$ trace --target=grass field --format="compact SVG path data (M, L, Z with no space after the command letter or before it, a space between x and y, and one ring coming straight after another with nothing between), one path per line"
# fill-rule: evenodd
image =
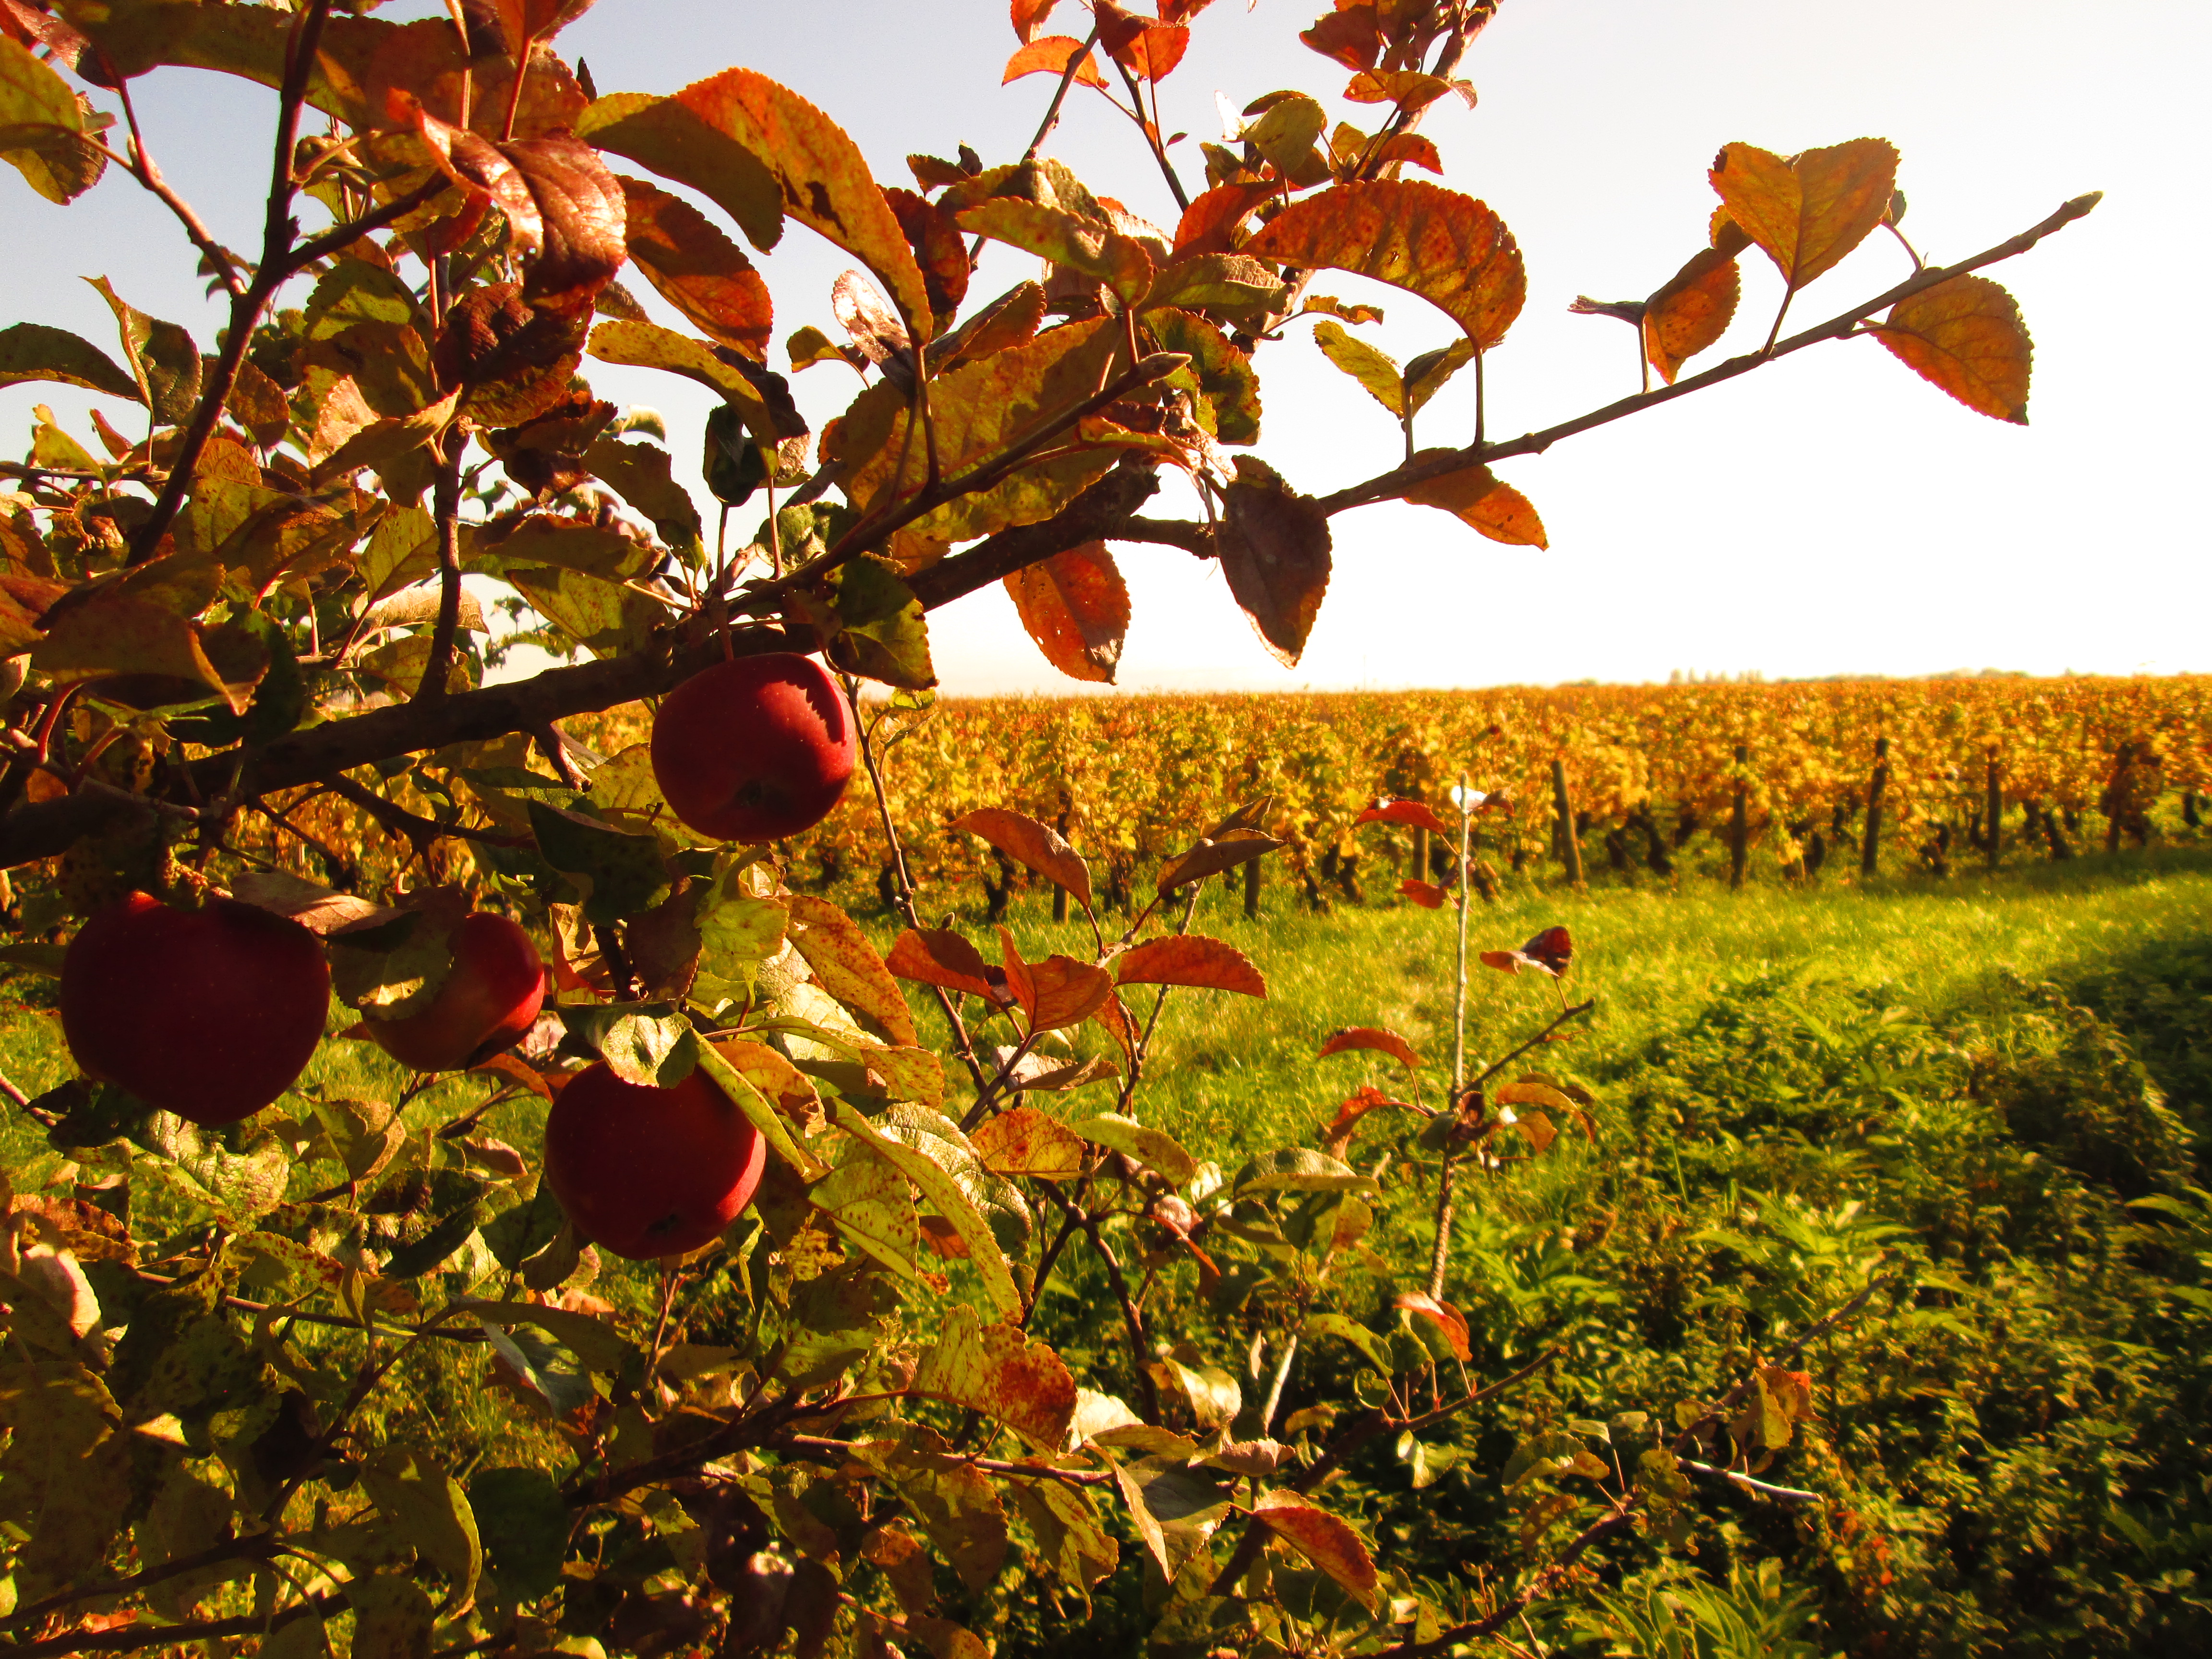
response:
M1660 1653L1669 1618L1705 1632L1699 1654L2113 1654L2212 1636L2212 1460L2197 1439L2212 1411L2212 1223L2203 1132L2212 1118L2212 850L2187 845L1980 874L1850 885L1563 889L1519 878L1473 916L1472 949L1510 945L1560 922L1577 940L1570 993L1599 999L1586 1035L1540 1062L1597 1093L1599 1138L1472 1182L1459 1210L1448 1296L1468 1315L1479 1372L1498 1373L1547 1346L1563 1357L1535 1386L1437 1433L1422 1487L1408 1483L1406 1449L1383 1447L1351 1469L1382 1565L1431 1580L1474 1579L1513 1557L1529 1512L1497 1479L1516 1443L1543 1428L1704 1398L1873 1279L1881 1287L1855 1324L1809 1355L1820 1419L1767 1477L1820 1495L1796 1509L1724 1490L1705 1495L1683 1531L1693 1557L1632 1542L1578 1626L1555 1620L1541 1634L1576 1653ZM1450 1068L1453 914L1389 902L1310 915L1276 883L1256 923L1223 887L1204 895L1193 927L1236 944L1267 975L1267 1000L1184 991L1170 997L1138 1112L1225 1169L1274 1146L1312 1145L1339 1101L1364 1081L1437 1103ZM426 1356L396 1410L464 1468L537 1432L440 1356ZM1425 1262L1433 1194L1419 1160L1398 1143L1363 1294L1379 1307ZM18 975L5 986L0 1072L33 1095L69 1074L45 981ZM1470 1066L1506 1049L1559 1005L1551 981L1475 969L1468 997ZM1232 1370L1243 1363L1243 1318L1170 1269L1152 1290L1147 1318ZM1109 1298L1079 1262L1042 1322L1055 1346L1111 1376L1123 1362ZM367 1044L329 1044L307 1081L332 1095L395 1097L404 1079ZM1331 1030L1384 1024L1408 1036L1426 1062L1412 1078L1375 1054L1313 1059ZM1033 1608L979 1606L965 1615L1008 1656L1051 1650ZM1088 938L1021 892L1008 921L1031 957ZM36 1185L59 1163L21 1114L9 1114L3 1153L16 1182ZM409 1121L429 1127L482 1097L475 1080L441 1085L408 1106ZM1302 1356L1285 1409L1316 1397L1344 1353ZM1142 1582L1132 1567L1101 1590L1141 1629ZM1407 1129L1387 1113L1352 1150L1363 1169ZM531 1146L536 1108L501 1107L486 1127ZM607 1273L596 1290L634 1304L646 1288ZM1551 1522L1564 1534L1597 1511L1586 1498ZM1108 1109L1096 1085L1068 1109ZM856 906L886 945L893 924Z

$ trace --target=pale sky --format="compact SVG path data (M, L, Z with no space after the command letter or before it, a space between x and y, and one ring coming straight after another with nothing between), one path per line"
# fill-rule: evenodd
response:
M1565 311L1575 295L1641 296L1704 242L1713 152L1736 140L1784 153L1871 134L1899 145L1914 243L1938 263L1998 243L2085 190L2107 192L2096 214L1990 274L2019 297L2037 345L2029 428L1969 413L1866 340L1820 347L1737 381L1501 466L1544 516L1550 552L1498 546L1437 512L1392 503L1337 517L1333 587L1302 664L1285 672L1261 649L1213 565L1167 547L1117 549L1136 611L1121 677L1124 689L1402 687L1664 678L1671 670L1789 676L2000 666L2039 672L2211 671L2212 541L2199 508L2211 350L2195 295L2209 251L2201 160L2212 137L2212 9L2190 0L2124 0L2096 9L2041 0L1510 0L1463 64L1480 104L1439 103L1423 126L1444 153L1447 185L1487 200L1515 233L1528 261L1529 303L1487 370L1492 434L1543 427L1635 389L1631 331ZM883 182L910 185L902 156L972 143L989 162L1018 156L1051 91L1042 76L999 87L1014 40L1000 0L770 5L740 0L603 0L561 43L587 58L599 89L665 92L735 63L775 76L843 120ZM187 324L210 349L216 325L166 214L120 175L65 210L42 201L9 168L0 175L12 246L0 273L0 317L70 326L112 351L106 308L76 276L105 274L139 307ZM1374 111L1336 100L1346 74L1295 40L1328 0L1222 0L1195 20L1192 52L1162 91L1186 180L1199 179L1198 140L1218 137L1217 90L1235 107L1282 86L1316 93L1334 116L1371 125ZM231 245L256 245L270 96L240 82L172 70L138 83L140 112L162 167ZM1323 493L1388 467L1401 441L1389 417L1322 360L1299 323L1258 357L1266 407L1258 453L1306 492ZM934 658L948 691L1066 690L994 588L933 615ZM1080 89L1048 150L1135 211L1171 228L1176 209L1127 122ZM850 260L794 223L762 266L777 301L776 343L807 322L834 331L827 289ZM707 394L673 377L588 365L601 394L663 410L681 475L694 482ZM1793 302L1795 326L1830 316L1907 274L1903 252L1881 234ZM1382 304L1389 321L1362 335L1401 358L1454 338L1453 325L1415 298L1330 274L1322 289ZM1763 339L1781 283L1753 250L1737 326L1692 373ZM47 401L87 440L83 393L27 385L0 391L0 432L27 434L31 404ZM1471 377L1463 374L1422 416L1424 445L1471 436ZM834 364L794 382L817 429L857 388ZM987 297L1030 272L1024 258L999 250L970 291ZM1173 484L1150 511L1195 512ZM1048 26L1083 33L1073 0Z

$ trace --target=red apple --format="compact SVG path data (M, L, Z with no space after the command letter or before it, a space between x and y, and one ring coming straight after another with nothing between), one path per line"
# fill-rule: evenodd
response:
M548 981L544 963L528 934L513 921L490 913L473 913L461 919L447 937L454 963L449 974L423 1009L396 1019L365 1016L366 1033L397 1060L419 1072L458 1070L510 1046L532 1027L540 1010Z
M149 1104L204 1127L245 1118L283 1095L304 1069L323 1035L329 1006L330 976L320 940L298 923L238 901L216 897L198 911L172 908L140 892L92 917L78 933L64 957L60 995L63 1031L83 1073L120 1086Z
M830 672L810 659L790 653L772 653L724 661L690 678L663 699L653 726L650 752L655 779L678 818L699 834L721 840L757 842L793 836L817 823L836 806L854 770L857 746L852 710Z
M644 1261L690 1251L714 1239L751 1199L763 1173L767 1148L760 1133L720 1090L697 1069L671 1089L627 1084L602 1061L577 1074L561 1090L547 1115L544 1174L565 1212L584 1237L628 1259Z

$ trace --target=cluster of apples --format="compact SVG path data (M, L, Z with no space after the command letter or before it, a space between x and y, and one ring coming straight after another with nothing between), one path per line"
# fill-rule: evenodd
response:
M295 1082L325 1034L331 980L321 939L298 922L226 896L188 910L137 892L87 921L65 953L59 997L64 1036L81 1071L201 1127L235 1123L272 1103ZM567 1080L547 1115L544 1175L580 1235L636 1261L684 1253L711 1241L750 1200L764 1166L765 1142L738 1109L698 1071L668 1089L626 1084L601 1060ZM856 749L853 712L834 678L813 660L776 653L723 662L687 680L662 701L649 748L656 780L676 817L699 835L752 843L793 835L817 823L835 807L853 772ZM514 1045L538 1018L548 975L530 936L511 919L480 911L462 918L448 934L453 968L426 1006L401 1018L366 1018L366 1034L399 1062L425 1073L462 1069Z

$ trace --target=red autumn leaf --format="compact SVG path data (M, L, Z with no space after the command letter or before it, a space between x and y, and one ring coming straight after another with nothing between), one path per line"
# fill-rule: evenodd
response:
M1120 984L1147 983L1218 989L1261 998L1268 994L1262 974L1245 956L1221 940L1200 936L1176 936L1157 939L1134 946L1115 959L1116 977Z
M1079 53L1082 57L1074 77L1079 83L1103 88L1107 84L1083 41L1067 36L1048 36L1023 46L1008 59L1002 78L1002 85L1030 74L1048 73L1057 76L1065 73L1069 59Z
M1254 1500L1252 1509L1255 1517L1371 1611L1377 1605L1378 1579L1376 1569L1364 1545L1349 1526L1298 1494L1282 1491L1267 1491Z
M1312 50L1355 72L1372 69L1380 56L1382 39L1375 5L1365 3L1344 6L1322 18L1297 37Z
M1645 302L1642 322L1644 345L1649 361L1665 383L1673 384L1683 362L1717 342L1735 314L1740 291L1740 276L1734 257L1715 247L1699 251Z
M626 242L630 259L659 293L707 337L759 361L764 358L772 333L773 304L767 285L742 251L693 205L642 180L617 174L626 204Z
M1372 1085L1364 1085L1340 1105L1334 1119L1322 1132L1322 1150L1331 1157L1342 1160L1359 1123L1370 1112L1387 1109L1421 1113L1421 1108L1390 1097Z
M1111 0L1089 0L1097 27L1100 44L1115 60L1122 62L1122 55L1152 25L1152 20L1139 16Z
M1190 31L1180 25L1153 25L1145 27L1133 41L1113 56L1139 80L1156 83L1167 76L1181 62L1188 48Z
M1010 991L1024 1010L1033 1032L1073 1026L1092 1016L1113 992L1113 981L1103 969L1056 953L1035 964L1024 961L1015 945L1010 930L1000 926L1004 967Z
M1065 889L1087 910L1092 904L1091 885L1087 865L1056 830L1037 820L1004 809L987 808L973 811L953 821L953 827L975 835L1032 871Z
M1172 252L1176 261L1203 253L1225 253L1236 251L1237 234L1254 209L1278 195L1279 187L1271 183L1225 184L1209 190L1194 199L1176 224Z
M1882 324L1869 326L1887 349L1923 377L1969 408L2001 420L2025 425L2033 348L2017 305L2007 290L1993 281L1972 274L1954 277L1898 302Z
M1246 244L1243 252L1297 268L1334 267L1370 277L1425 298L1457 321L1479 347L1487 349L1499 343L1522 307L1526 289L1524 265L1516 244L1497 215L1479 200L1417 180L1382 180L1336 185L1293 204Z
M1093 541L1064 551L1003 579L1024 627L1055 668L1078 681L1113 684L1131 615L1128 592L1109 550L1103 541Z
M1400 1292L1394 1299L1394 1306L1432 1327L1443 1334L1454 1357L1464 1363L1472 1358L1467 1322L1455 1309L1423 1292Z
M1416 133L1395 134L1384 141L1374 153L1378 162L1416 165L1439 175L1443 172L1441 156L1433 142L1425 136Z
M1402 495L1406 501L1446 510L1490 539L1510 544L1548 547L1546 531L1533 505L1516 489L1496 477L1486 465L1476 465L1434 477L1408 488ZM1438 453L1425 450L1423 456Z
M1271 468L1250 457L1237 457L1237 477L1227 489L1225 514L1216 532L1220 561L1233 597L1249 616L1266 647L1287 666L1295 665L1302 654L1327 590L1331 569L1331 539L1328 517L1313 498L1293 492Z
M1389 823L1428 830L1431 833L1449 836L1455 832L1425 803L1401 799L1397 800L1379 800L1360 813L1354 823L1362 824L1372 822Z
M951 929L909 930L902 933L885 958L885 966L896 976L980 996L1000 1006L1010 1000L1002 985L995 988L991 981L995 973L970 942Z
M1092 1017L1115 1040L1127 1059L1133 1062L1139 1036L1139 1028L1115 992L1110 993Z
M1322 1044L1316 1058L1326 1058L1339 1054L1359 1050L1376 1050L1395 1058L1409 1069L1418 1068L1422 1063L1411 1044L1399 1034L1383 1028L1347 1027L1333 1033Z
M1708 175L1732 221L1771 257L1792 292L1832 268L1881 224L1894 191L1899 152L1886 140L1863 138L1808 151L1786 161L1754 146L1734 143L1723 148Z
M1401 879L1398 891L1423 907L1434 909L1442 908L1446 902L1448 896L1446 890L1432 884L1412 878Z
M1025 45L1032 41L1036 27L1054 8L1058 0L1010 0L1010 21L1018 39Z
M1568 928L1556 926L1541 932L1517 951L1486 951L1480 953L1480 960L1485 965L1509 973L1516 973L1524 966L1538 969L1558 978L1565 978L1573 953Z

